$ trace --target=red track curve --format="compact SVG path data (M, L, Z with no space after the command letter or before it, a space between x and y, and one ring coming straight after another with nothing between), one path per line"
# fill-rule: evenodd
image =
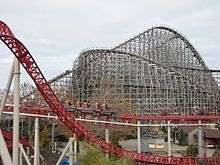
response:
M1 129L2 133L2 134L6 140L12 141L13 137L13 136L12 132L5 130ZM31 144L30 144L28 139L24 137L20 137L19 140L20 144L22 144L26 147L28 147L33 148Z
M12 52L22 65L34 82L37 88L47 103L53 111L66 126L74 133L80 138L81 137L86 140L94 144L96 144L105 152L107 151L112 154L116 156L121 157L126 156L137 161L149 163L168 165L169 164L182 164L186 165L192 163L192 159L190 158L168 157L164 156L151 156L143 154L140 154L122 149L113 145L107 143L102 139L98 138L94 133L92 133L86 128L78 122L75 119L73 115L65 111L65 107L62 104L58 99L46 80L40 69L28 50L18 39L16 39L11 31L4 22L0 22L0 38Z

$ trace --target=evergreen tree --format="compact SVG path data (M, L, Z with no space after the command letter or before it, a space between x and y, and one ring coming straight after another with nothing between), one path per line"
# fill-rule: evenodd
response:
M181 145L187 145L187 134L183 132L185 131L181 130L180 132L179 143Z
M40 133L40 147L47 148L50 146L51 142L51 140L49 130L47 126L45 125L43 129Z

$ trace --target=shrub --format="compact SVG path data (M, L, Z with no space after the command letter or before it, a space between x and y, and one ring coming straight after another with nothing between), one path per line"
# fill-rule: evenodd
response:
M126 158L117 159L114 157L106 158L105 154L98 149L97 147L93 147L88 145L86 145L86 150L84 154L80 156L80 158L79 159L82 165L132 165L134 164L130 159Z
M186 150L186 156L197 156L198 152L198 147L193 145L189 145Z

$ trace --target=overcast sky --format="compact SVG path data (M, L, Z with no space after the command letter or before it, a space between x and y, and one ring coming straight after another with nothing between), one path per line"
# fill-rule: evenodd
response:
M219 57L220 47L220 0L0 0L0 19L7 23L15 34L26 46L35 58L42 71L48 79L72 67L72 62L79 54L83 49L97 47L112 47L141 32L155 25L164 25L175 28L179 32L183 34L194 46L197 49L207 65L212 69L220 69ZM1 42L0 47L0 81L0 88L4 86L9 68L13 56L9 52ZM27 81L27 74L23 73L23 80Z

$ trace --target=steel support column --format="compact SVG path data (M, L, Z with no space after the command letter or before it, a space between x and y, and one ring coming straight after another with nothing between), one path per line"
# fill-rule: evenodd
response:
M23 165L23 157L22 152L20 147L19 150L19 162L20 160L19 165Z
M18 165L19 163L19 110L20 102L19 104L20 96L20 64L18 60L16 59L15 58L14 67L14 106L13 123L13 165Z
M13 75L14 69L14 61L13 61L9 74L6 86L4 90L1 102L0 109L0 123L1 121L2 113L5 106L5 105L9 91L10 91L11 84L13 79L14 73ZM10 155L6 144L4 138L2 134L2 132L0 129L0 152L3 163L3 164L12 165L12 160Z
M198 145L199 151L198 155L199 157L203 157L204 156L204 152L203 147L204 146L203 141L203 133L202 126L199 126L198 129ZM199 121L199 124L201 124L201 121Z
M35 118L35 138L34 142L35 140L34 149L34 165L39 165L39 119L37 118Z
M75 133L74 135L74 140L73 138L74 142L73 141L74 145L74 154L73 152L74 156L74 160L76 163L77 159L77 141Z
M137 129L137 149L138 153L141 153L141 134L140 127L141 129L140 124L141 124L139 120L137 123L138 124Z
M13 165L11 157L7 148L7 146L5 142L4 137L3 137L1 129L0 130L0 152L2 160L4 165Z
M20 144L20 151L22 154L27 165L31 165L30 161L27 154L24 149L22 144ZM21 165L21 164L20 163L20 165Z
M54 133L55 121L53 120L52 124L52 128L51 132L52 136L51 135L52 148L52 153L55 153L54 140Z
M105 130L105 139L106 143L109 143L109 129L107 127ZM109 155L107 150L106 153L106 158L109 158Z
M65 155L69 148L69 146L71 142L70 140L69 140L61 155L58 160L56 164L56 165L60 165L60 163Z
M5 106L5 105L7 98L8 94L10 90L11 85L13 78L14 72L13 74L14 70L14 66L15 68L14 64L15 62L13 61L10 71L8 77L7 83L2 96L0 108L0 123L1 121L2 113Z
M171 156L171 132L170 121L168 121L167 131L168 133L168 156Z
M69 164L72 165L73 165L74 161L73 162L74 158L74 154L73 147L74 138L70 138L69 142L70 140L69 149Z

